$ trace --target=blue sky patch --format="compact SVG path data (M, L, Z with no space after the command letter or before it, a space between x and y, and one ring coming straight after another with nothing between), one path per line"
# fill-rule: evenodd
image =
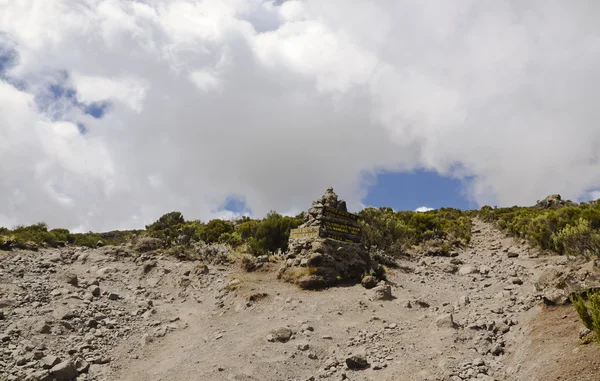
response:
M369 190L367 196L363 201L363 205L376 207L389 206L396 210L414 210L419 207L424 206L433 208L450 207L461 209L474 209L479 208L477 204L467 199L464 190L464 183L460 180L441 176L435 172L421 170L413 172L391 173L387 172L378 174L376 178L377 182Z
M236 213L241 213L250 212L245 201L237 196L229 196L220 208L220 210L224 210L229 211Z
M98 119L102 118L108 110L110 106L110 102L95 102L87 105L83 105L83 110L86 114L90 115L95 118Z

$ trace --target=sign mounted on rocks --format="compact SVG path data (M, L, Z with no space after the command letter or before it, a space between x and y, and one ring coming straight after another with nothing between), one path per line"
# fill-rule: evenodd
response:
M361 227L358 221L358 215L350 213L346 210L346 204L343 200L339 200L331 188L329 188L321 199L314 202L308 212L308 218L306 222L297 229L290 230L290 239L322 238L328 238L341 241L359 243L361 242Z
M349 212L338 209L328 206L324 206L323 212L323 216L326 217L331 217L341 219L343 220L358 221L359 218L358 215L350 213Z
M293 229L290 232L290 239L294 239L313 238L319 237L319 230L320 230L318 226L313 226L315 227L309 227Z

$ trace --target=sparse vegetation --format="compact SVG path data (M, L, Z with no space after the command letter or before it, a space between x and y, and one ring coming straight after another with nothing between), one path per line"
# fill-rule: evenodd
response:
M470 218L463 212L457 209L447 208L421 213L406 211L394 212L390 207L374 208L370 207L362 210L359 214L363 230L364 243L371 250L380 250L392 254L400 254L405 252L409 247L427 242L441 246L445 244L447 248L456 245L465 244L470 241L471 223Z
M303 223L305 215L301 214L294 217L284 216L272 211L264 219L251 219L247 217L229 221L218 219L214 219L204 223L198 220L187 221L180 212L173 211L162 216L152 224L146 225L145 230L127 231L117 231L105 233L71 233L66 229L56 229L48 230L47 224L41 223L29 226L19 226L12 229L0 228L0 249L9 250L13 248L34 248L44 246L53 247L67 245L94 247L100 242L104 245L117 245L130 241L135 234L138 243L150 238L159 240L161 244L154 244L144 252L162 250L163 253L183 259L198 259L216 254L207 248L212 245L226 245L230 250L254 256L286 252L290 230L297 227ZM470 220L465 213L456 209L446 208L425 213L405 212L395 212L390 208L366 208L358 214L363 228L364 244L373 251L394 255L405 252L407 248L425 242L448 249L455 244L465 243L470 240Z
M586 293L587 301L578 293L570 298L582 322L586 328L593 332L594 341L600 343L600 293L597 291L592 292L588 290Z
M99 242L104 245L117 245L130 240L133 235L137 231L115 231L103 233L71 233L66 229L56 229L48 230L48 226L42 222L33 225L25 226L17 226L12 229L0 228L0 250L9 250L13 248L20 249L35 249L39 247L57 247L69 244L76 246L96 247Z
M488 222L496 222L499 227L517 238L526 239L529 243L542 249L556 252L560 254L596 256L600 255L600 204L591 204L583 203L583 204L558 208L546 209L535 207L519 207L499 208L495 209L485 205L479 212L479 217Z

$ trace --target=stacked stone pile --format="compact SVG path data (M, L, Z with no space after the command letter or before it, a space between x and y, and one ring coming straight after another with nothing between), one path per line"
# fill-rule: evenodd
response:
M321 198L313 202L307 214L307 219L305 223L291 232L288 251L285 256L286 259L278 274L278 278L297 284L304 289L319 289L331 286L341 282L360 282L363 276L371 270L373 265L366 249L361 243L361 234L358 216L347 212L346 201L340 200L330 187Z

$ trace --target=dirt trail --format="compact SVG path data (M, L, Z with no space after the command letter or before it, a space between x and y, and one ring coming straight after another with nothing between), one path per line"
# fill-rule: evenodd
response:
M543 306L533 283L548 264L566 263L565 258L543 256L485 223L475 220L471 244L450 257L416 256L388 274L394 299L380 300L360 285L306 292L275 280L278 264L270 264L260 271L246 274L231 266L200 266L192 262L116 255L110 248L78 252L53 251L15 254L0 258L0 310L4 307L5 319L0 320L0 380L47 381L38 363L54 356L70 358L85 370L76 380L170 381L205 380L437 380L450 381L471 380L496 381L598 380L597 346L576 347L581 325L570 307L549 309ZM266 340L273 330L288 327L294 334L286 343ZM354 355L364 356L370 365L364 370L348 370L346 359ZM73 282L66 274L78 274L79 284ZM102 291L90 295L96 283Z
M320 292L306 292L275 281L271 273L243 274L239 289L223 298L224 307L219 308L208 294L200 305L188 301L181 306L180 317L189 327L146 347L137 356L141 359L120 361L121 369L112 377L124 381L159 380L305 380L321 378L363 380L454 380L470 379L497 380L515 380L517 376L505 364L523 338L523 328L537 314L540 307L530 309L537 303L532 282L540 270L535 261L528 258L529 250L487 224L476 221L471 246L459 252L455 258L422 257L415 263L404 263L410 272L393 271L390 278L395 299L390 301L370 301L369 292L360 286L335 288ZM272 343L265 340L270 330L289 326L295 333L295 338L285 343ZM347 371L344 361L348 356L363 353L372 366L364 371ZM268 293L266 298L248 307L244 298L251 294ZM452 328L450 323L436 320L451 313L456 326ZM310 325L314 330L302 330L303 325Z

